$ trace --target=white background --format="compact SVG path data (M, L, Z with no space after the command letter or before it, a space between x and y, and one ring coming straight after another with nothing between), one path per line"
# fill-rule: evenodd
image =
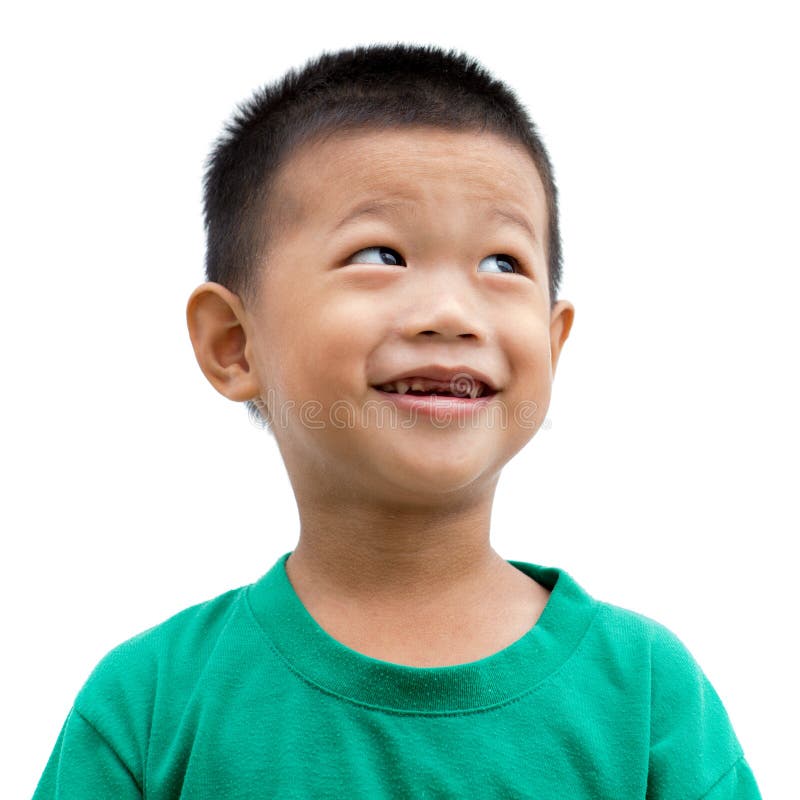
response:
M787 4L495 3L302 3L150 4L30 4L3 22L2 267L2 577L3 646L2 707L3 797L30 797L75 695L100 657L121 641L190 605L256 579L297 542L298 513L273 439L250 424L244 407L215 394L195 362L185 324L185 300L203 277L201 181L204 160L225 119L256 88L325 50L381 41L428 43L467 51L515 89L541 130L552 157L561 195L565 266L562 296L574 301L577 318L559 364L548 425L505 469L494 507L493 545L504 557L563 567L594 596L653 617L679 634L720 693L765 798L790 796L797 753L797 572L798 328L798 33Z

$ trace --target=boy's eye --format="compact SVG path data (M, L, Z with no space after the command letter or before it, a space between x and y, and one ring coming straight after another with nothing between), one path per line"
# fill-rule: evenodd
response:
M405 266L402 256L394 249L383 246L373 246L358 251L351 256L349 262L368 263ZM520 273L521 269L518 261L512 256L505 254L494 254L482 259L478 266L478 271L498 271L502 273ZM492 262L493 259L497 265L497 270L483 269L481 265Z
M483 259L482 259L478 267L478 271L488 271L481 269L481 265L487 262L491 263L492 259L496 260L500 272L521 272L518 261L513 257L506 254L493 254Z
M391 265L397 265L403 260L398 252L390 248L382 246L375 246L362 249L351 256L350 262L363 260L367 263L371 263Z

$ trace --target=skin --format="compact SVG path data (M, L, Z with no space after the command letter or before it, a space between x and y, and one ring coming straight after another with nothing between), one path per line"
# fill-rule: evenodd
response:
M258 295L247 302L217 283L203 283L191 294L186 319L198 363L213 387L232 400L260 399L268 409L298 505L302 529L285 569L302 603L321 627L343 644L372 657L412 666L445 666L485 658L517 640L535 625L550 593L503 559L490 545L490 514L502 467L531 439L546 415L558 356L571 328L575 308L565 300L549 305L546 251L547 221L545 192L534 163L522 147L493 134L457 133L427 127L337 134L297 150L282 167L275 188L286 220L265 259ZM371 387L413 367L436 364L473 366L502 388L493 402L506 404L505 425L490 417L475 426L417 415L413 425L400 426L406 412L383 418L362 414L369 403L386 402ZM366 212L335 232L337 223L366 200L403 199L403 203L380 214ZM495 207L511 209L526 219L535 236L489 212ZM520 264L520 273L503 272L498 254L512 255ZM385 263L374 247L389 247L398 263ZM334 414L337 405L351 410L351 419Z

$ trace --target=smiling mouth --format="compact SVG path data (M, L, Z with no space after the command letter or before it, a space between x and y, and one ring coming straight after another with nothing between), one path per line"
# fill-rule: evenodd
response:
M444 388L420 389L405 388L387 384L383 385L372 385L372 388L383 394L392 396L445 397L461 400L475 400L490 397L498 392L484 383L478 382L471 392L462 393L454 392Z

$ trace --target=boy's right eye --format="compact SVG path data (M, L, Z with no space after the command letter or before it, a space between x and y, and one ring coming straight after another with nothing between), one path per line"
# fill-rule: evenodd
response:
M391 248L383 246L373 246L358 251L349 258L348 262L383 264L390 265L400 265L403 260L399 253Z

